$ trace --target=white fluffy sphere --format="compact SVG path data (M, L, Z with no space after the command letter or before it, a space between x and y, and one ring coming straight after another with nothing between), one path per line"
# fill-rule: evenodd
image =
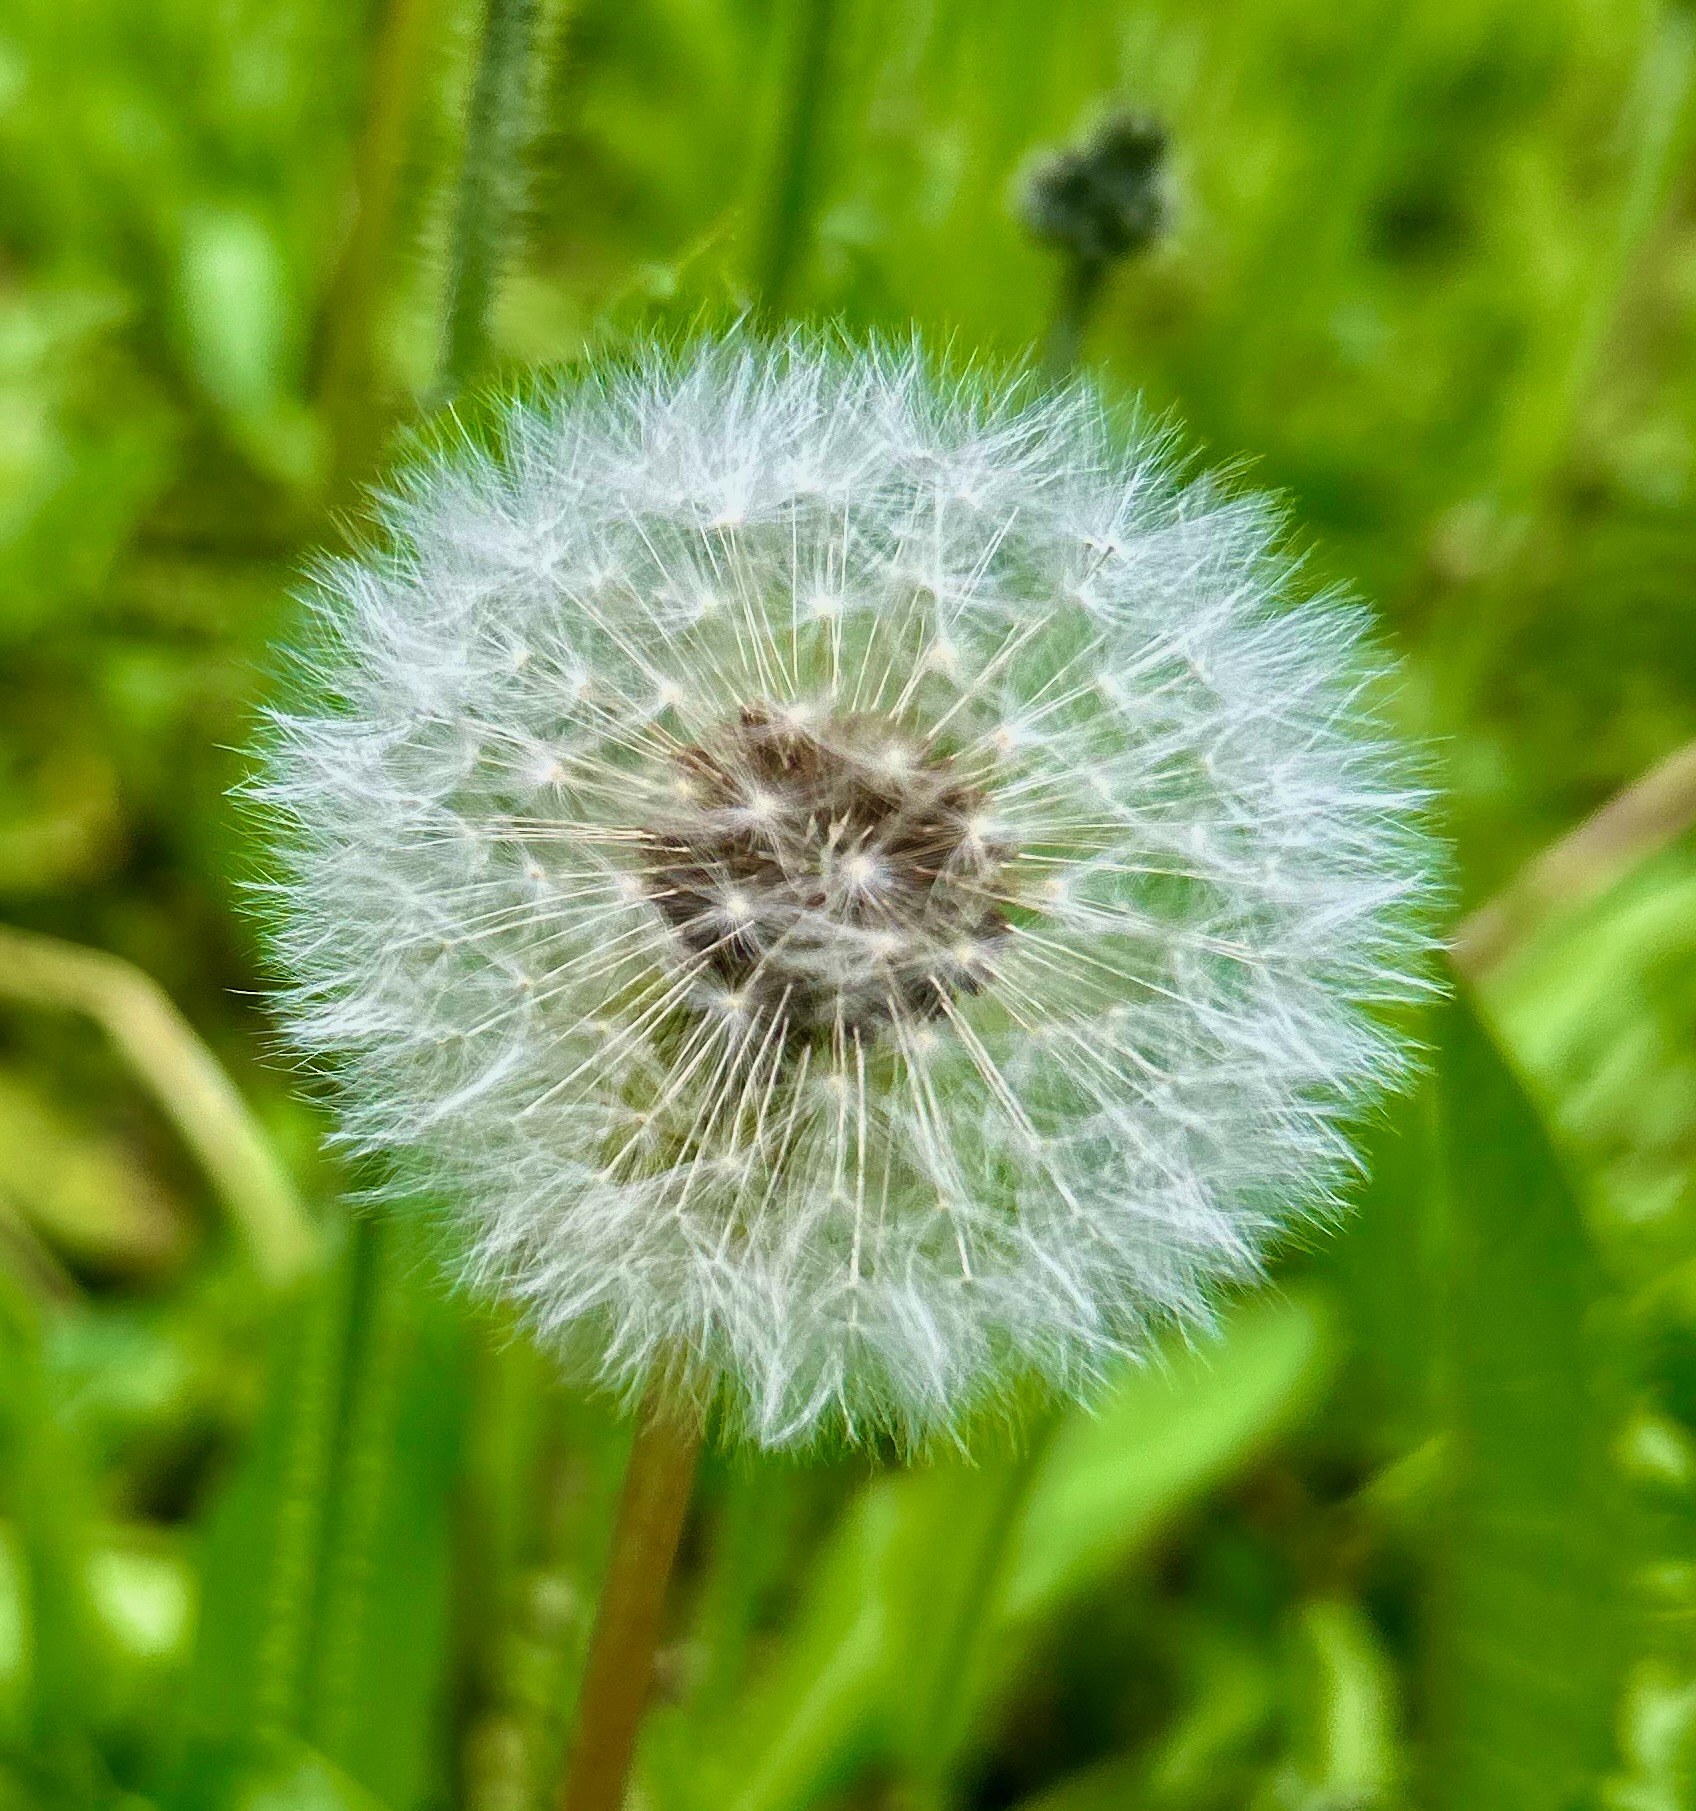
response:
M1091 393L938 377L919 354L738 339L639 357L504 410L497 451L462 448L415 464L381 506L382 546L320 573L306 700L275 715L261 794L278 818L277 938L292 1036L333 1068L349 1139L396 1160L397 1193L426 1182L462 1216L467 1271L521 1303L544 1338L591 1342L604 1377L628 1390L663 1365L766 1445L801 1442L822 1427L922 1440L1026 1379L1070 1390L1164 1323L1204 1316L1214 1284L1251 1274L1280 1228L1331 1209L1350 1159L1346 1123L1405 1067L1382 1011L1418 989L1432 858L1419 787L1369 699L1385 673L1354 606L1301 596L1270 505L1176 477L1162 441L1114 428Z

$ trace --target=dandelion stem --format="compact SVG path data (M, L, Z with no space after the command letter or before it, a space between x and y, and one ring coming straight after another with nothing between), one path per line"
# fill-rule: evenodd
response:
M538 0L487 0L479 56L470 102L448 271L445 333L440 384L445 400L478 374L489 352L489 316L519 199L519 173L530 121Z
M670 1402L662 1374L649 1389L641 1408L614 1528L612 1547L580 1695L577 1736L562 1802L562 1811L619 1811L649 1687L668 1583L691 1494L701 1440L699 1422L684 1418Z

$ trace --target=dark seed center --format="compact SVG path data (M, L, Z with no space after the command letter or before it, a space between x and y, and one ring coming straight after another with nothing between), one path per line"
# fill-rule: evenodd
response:
M709 984L718 983L737 1006L763 1017L781 1015L793 1036L873 1030L898 1017L925 1019L942 1013L949 998L983 986L1008 926L997 901L1010 848L993 829L985 793L907 733L879 716L848 716L808 727L764 707L753 707L674 755L674 795L645 829L645 889Z

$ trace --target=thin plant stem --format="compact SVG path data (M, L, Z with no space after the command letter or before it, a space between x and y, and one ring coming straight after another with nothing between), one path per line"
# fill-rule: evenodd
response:
M621 1811L641 1717L647 1701L669 1579L690 1500L701 1442L700 1422L683 1416L669 1401L665 1376L658 1372L642 1404L614 1527L612 1546L580 1695L576 1738L561 1804L562 1811Z
M797 0L784 114L780 126L767 231L758 274L760 308L769 319L781 316L787 305L810 211L819 146L823 96L827 83L839 0Z
M317 1231L262 1130L221 1065L154 980L118 956L8 927L0 927L0 997L28 1005L83 1012L96 1021L169 1117L206 1172L248 1249L256 1271L272 1287L286 1287L313 1265L318 1252Z
M486 364L490 348L489 317L521 195L521 165L530 125L538 15L537 0L488 0L468 114L448 272L440 400L450 400Z
M1051 381L1060 382L1073 375L1080 362L1085 339L1101 290L1107 268L1100 262L1071 254L1065 260L1057 302L1047 337L1044 356L1044 368Z

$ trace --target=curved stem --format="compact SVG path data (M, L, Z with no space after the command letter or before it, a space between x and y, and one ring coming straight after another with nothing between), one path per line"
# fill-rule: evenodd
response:
M270 1287L285 1288L312 1266L318 1256L318 1232L260 1125L215 1057L153 978L117 956L11 927L0 927L0 1000L82 1012L98 1023L137 1077L152 1091L222 1198L259 1274Z
M561 1805L563 1811L621 1811L641 1717L647 1701L668 1584L692 1490L701 1441L699 1422L680 1418L669 1402L663 1373L650 1386L640 1412L614 1528L613 1542L579 1700L578 1731Z

